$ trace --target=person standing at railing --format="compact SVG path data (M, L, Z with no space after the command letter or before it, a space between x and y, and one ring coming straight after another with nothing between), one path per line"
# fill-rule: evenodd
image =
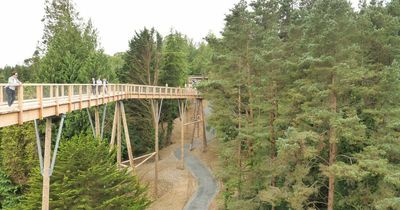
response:
M11 106L15 100L16 90L15 90L18 85L19 87L22 83L18 80L18 74L17 72L13 72L12 77L11 75L8 79L8 84L5 86L7 95L8 105L10 108Z
M101 95L102 81L99 77L98 80L96 82L98 90L98 95Z
M107 94L107 86L108 82L104 77L103 81L102 85L103 84L104 95L105 94Z
M95 95L96 95L96 82L95 78L92 78L92 94Z

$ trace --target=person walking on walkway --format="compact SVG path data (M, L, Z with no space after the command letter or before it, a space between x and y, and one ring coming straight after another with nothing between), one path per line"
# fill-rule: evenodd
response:
M8 105L10 108L11 106L15 100L16 90L15 90L17 85L18 86L22 84L18 79L18 74L17 72L13 72L12 77L11 75L8 79L8 84L6 85L6 89Z
M95 78L92 78L92 94L95 95L96 95L96 83Z

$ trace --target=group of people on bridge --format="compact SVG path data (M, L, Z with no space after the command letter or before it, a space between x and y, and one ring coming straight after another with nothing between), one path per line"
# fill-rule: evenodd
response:
M100 95L103 90L106 95L107 91L107 87L108 81L105 79L101 80L99 77L96 81L95 78L92 78L92 94L95 95Z
M18 74L17 72L13 72L11 76L8 78L8 82L6 86L5 87L5 91L7 95L7 103L10 108L14 102L16 98L16 87L22 85L22 82L18 80ZM96 81L95 78L92 78L92 94L95 95L100 95L104 90L104 93L107 93L107 87L108 81L105 79L101 80L99 77Z

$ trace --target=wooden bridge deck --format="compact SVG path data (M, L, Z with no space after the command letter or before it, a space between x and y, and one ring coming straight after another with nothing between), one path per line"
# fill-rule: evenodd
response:
M4 127L16 124L22 124L25 122L52 116L57 116L63 113L71 112L77 110L121 100L130 99L178 99L199 98L200 96L196 90L191 88L180 88L159 86L155 86L128 84L108 84L105 89L103 86L95 86L96 90L94 94L92 84L24 84L17 88L16 100L10 108L7 104L5 93L5 88L6 84L0 84L0 127Z

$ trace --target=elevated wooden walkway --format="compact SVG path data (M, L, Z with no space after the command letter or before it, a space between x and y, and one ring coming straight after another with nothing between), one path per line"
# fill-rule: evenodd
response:
M155 86L128 84L107 84L106 88L102 85L94 86L91 84L24 84L17 87L16 100L12 106L8 107L4 87L8 84L0 84L0 127L11 126L9 125L19 124L36 119L42 119L51 116L57 116L60 114L108 103L128 99L181 99L200 98L199 94L195 89L189 88L180 88L159 86Z

